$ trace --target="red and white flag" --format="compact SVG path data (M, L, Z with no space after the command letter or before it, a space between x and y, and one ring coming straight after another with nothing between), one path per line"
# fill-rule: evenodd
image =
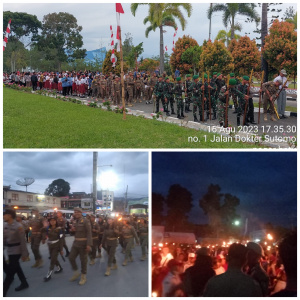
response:
M166 44L165 49L166 53L168 51L167 46Z
M6 45L8 41L8 36L10 32L10 30L11 18L8 23L8 25L6 31L6 32L3 43L3 52L5 49Z
M118 41L117 50L120 51L121 33L120 35L121 30L120 21L120 13L124 13L123 7L122 7L121 3L116 3L116 8L117 24L117 31L116 38Z
M175 49L175 36L176 38L178 28L176 28L176 29L173 36L173 46L172 51L176 50Z
M114 43L113 34L112 25L110 25L111 35L111 51L112 49L111 61L113 65L114 68L116 64L115 54Z

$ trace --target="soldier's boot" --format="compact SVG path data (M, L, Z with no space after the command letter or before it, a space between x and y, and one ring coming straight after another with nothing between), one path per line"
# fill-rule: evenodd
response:
M140 260L143 261L147 260L146 259L146 256L144 255L143 254Z
M39 260L36 260L35 264L30 267L34 268L37 267L39 264Z
M122 264L124 266L128 265L127 264L127 260L126 258Z
M182 111L181 116L183 119L185 116Z
M199 115L200 121L201 123L203 120L202 114Z
M216 112L214 112L213 115L212 120L216 120Z
M90 263L88 264L90 265L94 265L95 263L95 259L91 259Z
M224 125L224 123L222 122L220 122L220 127L223 127Z
M45 278L44 276L44 282L46 282L50 280L51 278L51 277L53 270L49 270L46 276Z
M237 119L237 126L240 126L240 116L238 116Z
M39 258L37 268L41 268L43 265L43 261L44 260L40 259Z
M265 121L269 120L267 118L267 114L264 114L264 121Z
M107 267L105 274L105 276L109 276L110 274L110 272L111 268L109 267Z
M67 248L65 257L68 257L70 253L70 252Z
M171 114L176 114L173 108Z
M177 118L180 119L182 119L182 117L178 114L177 113Z
M22 283L21 284L21 285L15 288L15 291L20 291L29 287L28 283L26 282Z
M166 112L166 116L170 116L170 113L168 112Z
M78 270L76 270L75 272L74 270L73 276L69 279L71 282L74 281L80 277L80 274Z
M81 278L79 282L79 285L84 285L86 283L87 279L86 278L86 274L81 274Z
M210 114L207 110L206 115L206 120L208 120L210 115Z
M130 256L129 259L130 262L133 262L134 261L132 256Z
M57 266L57 270L53 272L56 273L54 274L60 273L64 270L63 269L61 266Z
M111 270L115 270L119 268L118 267L116 263L112 265L114 266L111 267Z
M277 121L275 117L273 116L275 115L271 115L271 116L270 120L273 121Z
M194 122L198 122L197 116L195 114L194 117Z

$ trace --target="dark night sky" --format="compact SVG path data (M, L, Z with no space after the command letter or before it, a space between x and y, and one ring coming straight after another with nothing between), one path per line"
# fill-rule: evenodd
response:
M152 180L152 191L166 196L170 185L178 183L189 190L193 196L193 202L194 206L191 211L189 216L189 220L195 223L206 224L207 220L199 206L199 200L207 191L209 184L218 184L221 188L221 193L229 193L236 196L240 199L240 204L236 212L243 218L248 217L252 224L252 230L259 229L258 222L265 223L270 222L275 225L291 226L292 223L296 227L297 205L297 157L296 152L153 152L152 159L152 167L153 171Z

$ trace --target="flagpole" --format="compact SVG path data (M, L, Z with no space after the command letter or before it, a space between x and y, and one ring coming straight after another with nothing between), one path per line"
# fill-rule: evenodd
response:
M124 78L123 61L123 53L122 48L121 31L121 26L119 30L120 36L120 41L119 39L120 47L120 56L121 74L121 78L122 96L123 114L123 120L126 120L126 116L125 99L124 82Z

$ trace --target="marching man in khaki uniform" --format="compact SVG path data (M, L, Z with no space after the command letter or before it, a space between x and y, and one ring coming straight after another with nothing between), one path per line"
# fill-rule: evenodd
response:
M80 285L85 285L86 281L87 266L88 254L91 250L93 244L92 240L91 223L88 219L85 219L82 215L82 208L74 208L74 214L75 220L70 231L75 233L75 239L72 246L70 253L69 258L72 268L74 272L73 276L70 279L70 281L75 281L80 275L76 262L76 259L78 255L80 256L81 266L81 278L79 282Z

